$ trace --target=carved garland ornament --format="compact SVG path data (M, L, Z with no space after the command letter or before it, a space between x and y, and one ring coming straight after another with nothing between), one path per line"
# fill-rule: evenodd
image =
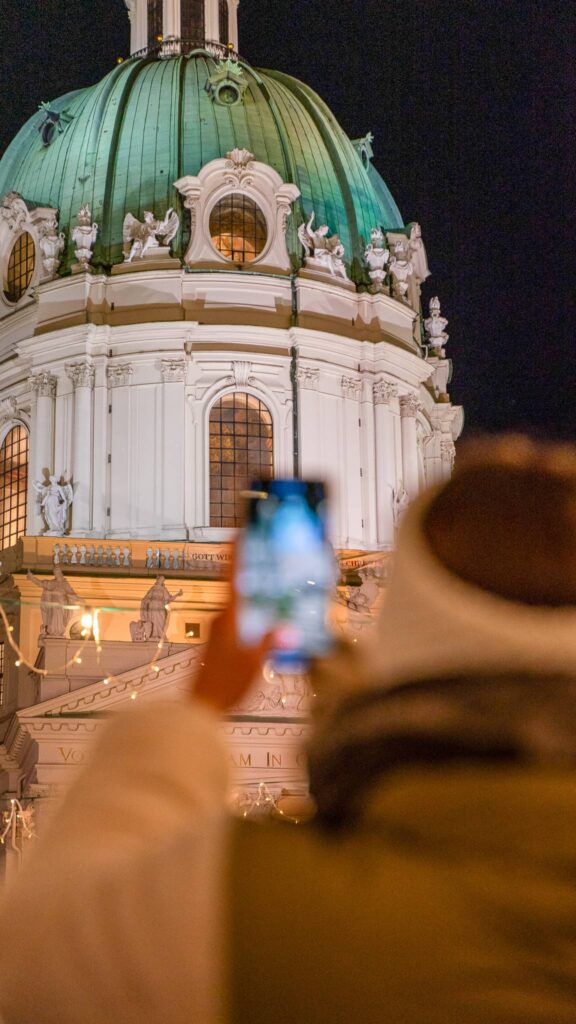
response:
M133 373L133 366L129 363L125 363L107 367L107 377L109 389L128 385L130 377Z
M355 378L344 376L341 380L342 393L346 399L358 400L360 396L361 386L361 381L359 378Z
M301 388L313 390L317 390L319 386L320 372L319 368L305 367L299 367L296 372L296 379Z
M162 381L165 383L171 383L184 382L186 374L186 360L182 358L180 359L162 359L161 364L161 369Z

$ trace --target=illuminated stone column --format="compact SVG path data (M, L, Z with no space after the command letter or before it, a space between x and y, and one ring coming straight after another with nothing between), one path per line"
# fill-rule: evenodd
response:
M416 394L411 393L400 396L401 433L403 472L403 485L410 499L413 500L417 497L419 490L418 452L417 443L416 417L421 406Z
M388 381L382 380L373 384L374 415L375 423L376 487L377 515L377 536L378 544L384 546L394 546L394 495L397 485L394 421L391 405L392 399L397 396L397 387Z
M53 474L55 470L53 463L54 455L55 402L58 378L50 372L43 371L33 375L30 380L31 387L36 397L32 420L32 441L33 447L31 463L32 481L44 481L47 475ZM30 521L34 524L33 533L43 533L47 527L36 502L34 509L34 514Z
M84 536L90 533L92 528L91 518L93 461L92 456L93 421L93 395L95 376L95 368L90 362L65 365L66 372L74 387L73 438L72 457L72 477L74 488L74 501L72 507L72 522L71 533L76 536Z

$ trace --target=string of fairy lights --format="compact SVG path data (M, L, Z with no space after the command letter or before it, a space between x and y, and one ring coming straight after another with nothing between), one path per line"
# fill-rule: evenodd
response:
M101 668L101 657L103 650L100 633L100 616L105 612L120 613L137 612L138 609L127 607L122 608L108 607L87 608L83 605L43 601L39 603L10 599L0 600L0 619L3 623L6 640L16 656L15 664L17 668L25 666L33 673L44 678L61 676L75 665L82 665L83 655L88 644L95 643L96 665ZM50 670L40 666L30 660L14 636L14 627L10 622L4 604L11 609L20 606L29 606L39 610L43 608L57 608L66 612L82 612L80 621L81 631L81 641L70 657L60 665ZM169 641L165 639L170 619L170 607L165 603L164 608L166 615L164 625L164 634L156 643L154 654L148 662L138 666L141 673L158 675L161 669L158 663L165 645L169 645ZM106 674L102 672L103 685L110 686L121 681L120 677L110 672ZM134 701L138 695L137 690L133 689L130 695Z

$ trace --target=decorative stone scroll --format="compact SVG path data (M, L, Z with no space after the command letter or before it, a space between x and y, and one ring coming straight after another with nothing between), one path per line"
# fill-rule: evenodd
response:
M117 364L112 366L108 366L106 371L109 388L113 388L125 386L129 384L130 377L133 373L133 366L128 362L123 364Z

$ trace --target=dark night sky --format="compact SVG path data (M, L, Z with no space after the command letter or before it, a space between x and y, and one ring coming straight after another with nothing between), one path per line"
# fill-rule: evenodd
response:
M573 129L576 111L576 74L574 67L576 4L569 0L252 0L242 0L240 52L256 66L280 68L306 81L324 97L350 136L357 137L372 129L375 136L375 161L407 220L421 221L433 275L427 295L438 293L450 322L449 353L454 361L453 400L465 405L468 436L475 431L524 428L536 433L576 438L576 371L574 258L576 187ZM96 81L111 68L118 54L128 54L128 23L121 0L0 0L2 39L0 46L0 149L42 101Z

